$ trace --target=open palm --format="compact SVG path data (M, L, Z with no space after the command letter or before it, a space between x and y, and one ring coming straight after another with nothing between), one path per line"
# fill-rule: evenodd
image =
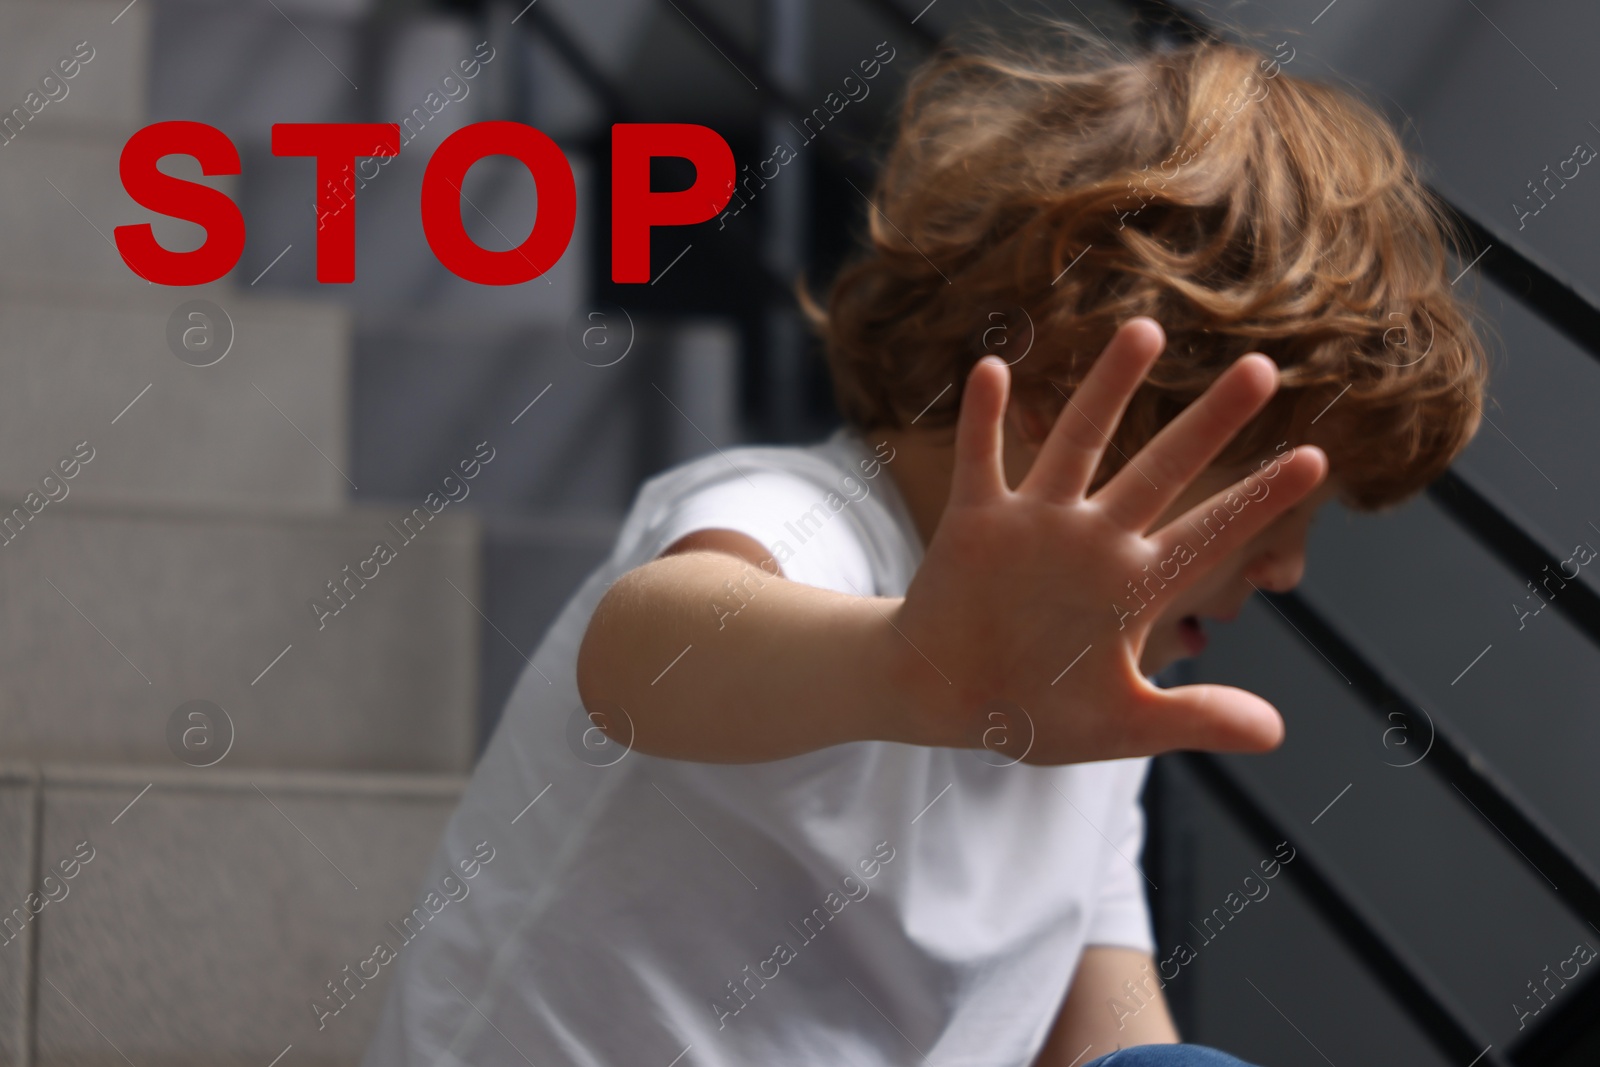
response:
M1282 719L1266 700L1240 689L1208 684L1158 689L1138 669L1145 642L1164 605L1314 489L1328 471L1325 454L1308 445L1151 530L1277 388L1277 367L1259 353L1242 357L1091 496L1087 491L1127 403L1162 350L1165 338L1155 321L1137 317L1122 326L1084 379L1046 437L1032 466L1014 490L1007 486L1001 450L1010 371L999 359L981 359L969 376L959 415L951 496L894 620L919 660L931 744L985 746L1015 759L1052 764L1148 755L1175 749L1258 751L1273 748L1282 738ZM1226 522L1213 521L1206 540L1196 533L1219 506Z

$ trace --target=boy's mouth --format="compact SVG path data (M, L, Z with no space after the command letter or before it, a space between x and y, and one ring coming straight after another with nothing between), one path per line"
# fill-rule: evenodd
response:
M1201 654L1206 647L1209 641L1199 617L1191 614L1183 617L1178 623L1178 629L1180 637L1188 654L1192 656Z

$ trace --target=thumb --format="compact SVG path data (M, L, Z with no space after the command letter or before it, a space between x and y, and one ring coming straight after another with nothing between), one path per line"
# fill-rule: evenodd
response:
M1182 749L1227 752L1267 752L1281 745L1285 733L1282 717L1272 704L1257 695L1236 687L1212 684L1194 684L1156 691L1145 723L1149 735L1140 739L1146 751Z

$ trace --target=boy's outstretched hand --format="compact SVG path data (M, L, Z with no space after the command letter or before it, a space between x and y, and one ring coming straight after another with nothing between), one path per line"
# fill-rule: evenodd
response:
M1010 373L1003 361L987 356L973 368L961 403L950 497L921 564L891 620L910 646L900 675L916 698L923 744L985 748L1042 765L1092 761L1187 749L1258 752L1276 747L1283 734L1282 719L1268 702L1241 689L1208 684L1162 690L1147 681L1138 664L1151 627L1176 595L1314 489L1328 471L1326 456L1310 444L1156 528L1161 518L1237 432L1263 407L1277 387L1277 369L1269 358L1253 353L1240 359L1091 496L1087 491L1126 405L1165 345L1161 327L1146 317L1124 323L1076 390L1015 491L1006 485L1001 444ZM1199 535L1200 523L1232 493L1236 513L1210 541ZM1130 614L1130 581L1150 600L1146 610Z

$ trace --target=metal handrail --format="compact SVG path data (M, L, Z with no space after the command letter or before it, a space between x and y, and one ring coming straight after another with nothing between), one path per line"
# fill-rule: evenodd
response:
M1522 519L1490 489L1476 485L1455 470L1450 470L1428 487L1428 495L1451 518L1516 574L1539 583L1546 570L1563 584L1540 595L1590 641L1600 647L1600 594L1578 573L1569 576L1560 568L1563 561L1529 530L1532 524Z
M1484 1067L1507 1067L1507 1062L1469 1021L1466 1014L1428 972L1421 962L1366 908L1357 904L1357 894L1298 843L1293 863L1284 868L1320 914L1367 967L1374 978L1400 1003L1408 1006L1408 1013L1443 1055L1452 1062L1480 1064ZM1191 751L1180 756L1181 762L1255 843L1268 851L1293 838L1218 757Z
M1307 644L1322 655L1363 699L1362 703L1388 727L1395 725L1391 717L1399 713L1407 724L1431 723L1431 745L1427 750L1427 762L1433 771L1452 784L1492 828L1514 845L1526 862L1551 883L1559 900L1583 921L1600 921L1600 876L1512 785L1505 781L1466 740L1444 712L1425 703L1373 662L1373 657L1359 650L1343 636L1349 627L1339 627L1298 593L1263 594Z
M671 0L666 6L688 21L722 57L740 69L761 70L763 65L741 44L696 0ZM818 149L859 185L869 183L872 176L870 166L842 150L834 141L817 138ZM767 83L758 90L775 100L780 109L803 121L810 113L803 102L773 80L767 78ZM857 125L853 115L847 118L842 113L833 120L847 135L868 142L872 139Z
M595 58L561 22L559 18L544 8L531 6L525 11L528 31L544 37L582 84L600 100L613 122L641 122L639 114L611 82ZM724 239L756 266L751 276L759 282L767 295L777 299L793 297L793 280L780 277L760 256L745 228L739 228ZM609 144L609 133L588 146L596 156L602 156ZM846 157L836 155L833 162L838 163Z
M1506 237L1458 207L1431 185L1430 189L1467 237L1468 247L1457 252L1464 261L1477 263L1478 269L1500 285L1541 319L1556 328L1592 357L1600 359L1600 303L1575 282L1561 277L1530 250L1519 249ZM1474 256L1467 255L1474 248L1481 250Z
M1600 876L1512 785L1499 776L1467 742L1443 712L1426 706L1342 636L1348 628L1336 626L1298 594L1263 594L1304 642L1317 651L1364 700L1360 701L1389 728L1396 713L1408 724L1428 723L1431 727L1426 759L1434 772L1450 783L1492 829L1505 839L1527 865L1553 887L1556 898L1579 920L1591 924L1600 919ZM1563 997L1562 1010L1538 1024L1510 1050L1511 1059L1518 1064L1549 1064L1579 1036L1593 1031L1594 1021L1600 1014L1600 978L1599 974ZM1375 976L1382 980L1383 958L1363 955Z

